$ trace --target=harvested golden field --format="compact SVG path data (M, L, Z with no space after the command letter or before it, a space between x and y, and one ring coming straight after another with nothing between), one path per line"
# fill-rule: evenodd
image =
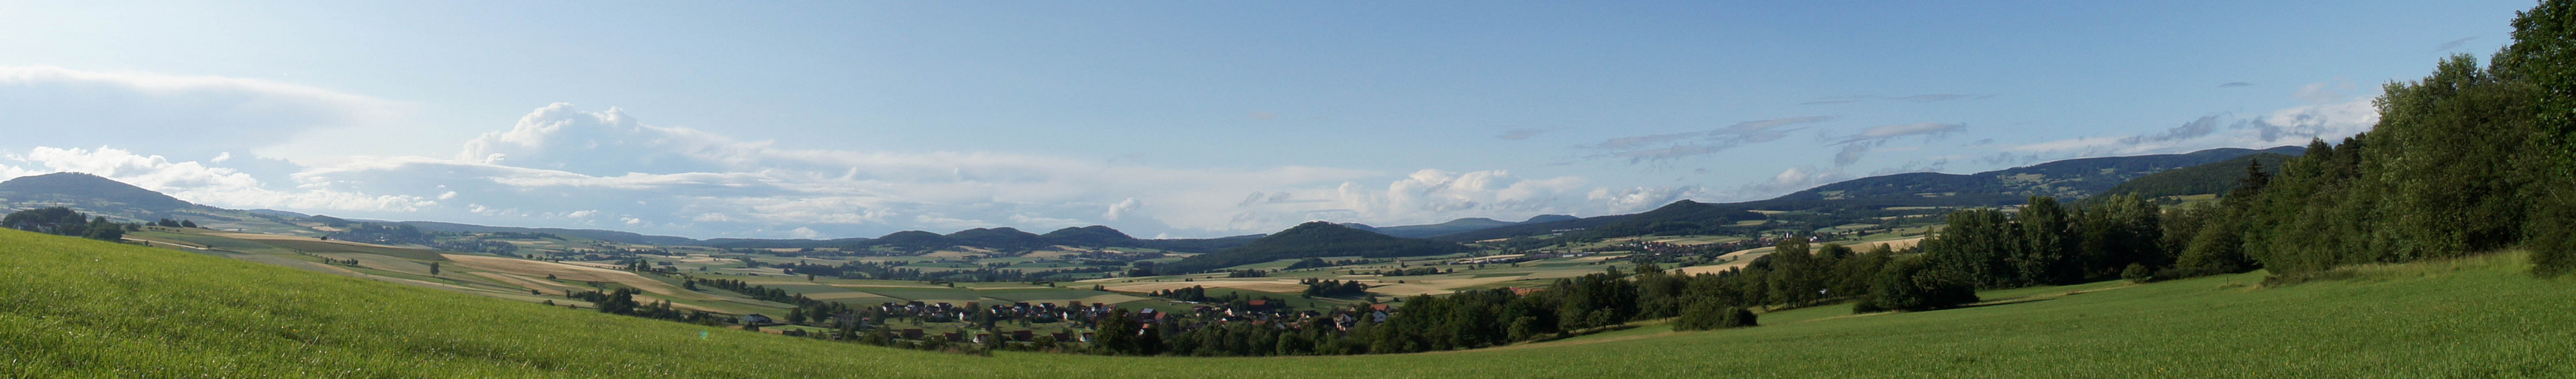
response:
M689 300L721 300L717 297L682 289L675 286L629 272L593 267L509 258L455 254L447 254L446 258L466 267L538 277L550 275L563 279L583 281L612 282L654 293Z

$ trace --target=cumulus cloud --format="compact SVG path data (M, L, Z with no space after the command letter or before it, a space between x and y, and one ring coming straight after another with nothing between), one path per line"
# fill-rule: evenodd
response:
M1634 213L1648 211L1678 201L1700 195L1702 191L1698 187L1690 186L1681 187L1635 187L1617 190L1602 188L1595 189L1588 194L1589 199L1604 202L1612 214Z
M1271 231L1314 219L1394 224L1443 221L1459 217L1523 217L1544 213L1598 212L1601 205L1580 196L1585 180L1575 177L1523 179L1502 171L1419 171L1375 187L1354 181L1383 174L1354 170L1294 166L1257 169L1167 169L1029 155L961 152L887 153L782 148L770 141L745 141L694 129L651 125L617 109L594 112L556 103L531 112L509 130L485 134L465 144L454 158L358 157L343 163L309 168L294 177L329 190L474 200L480 210L453 210L461 217L511 217L602 210L597 219L650 232L702 235L708 230L784 230L788 224L834 235L871 235L903 229L956 229L991 226L1041 228L1106 223L1143 232L1221 235Z
M60 171L91 172L210 205L237 208L274 208L352 217L452 221L514 226L587 227L707 237L869 236L897 230L1009 226L1032 227L1108 223L1141 233L1202 236L1271 231L1315 218L1394 225L1463 217L1525 217L1542 213L1598 213L1615 205L1610 199L1585 196L1589 184L1581 177L1520 178L1503 171L1420 170L1409 174L1310 166L1186 169L1040 155L967 151L883 152L799 148L690 128L653 125L620 108L592 110L565 103L539 107L505 128L479 135L438 156L340 156L293 162L253 154L287 139L401 125L411 107L404 103L286 83L251 79L85 71L43 67L0 67L0 112L11 127L45 131L0 141L0 175L11 177ZM1776 139L1791 126L1829 117L1744 123L1696 135L1696 143L1715 145ZM1528 138L1544 131L1524 128L1498 137ZM116 141L116 148L69 148L103 141Z
M0 143L0 149L17 151L38 146L91 146L110 140L122 148L166 154L191 160L232 159L229 153L272 145L299 133L322 128L389 123L401 118L411 107L404 103L306 86L254 79L127 72L86 71L52 67L0 67L0 113L15 133Z
M1142 207L1142 203L1133 197L1129 197L1117 203L1110 205L1101 218L1111 221L1116 221L1120 220L1128 215L1136 212Z

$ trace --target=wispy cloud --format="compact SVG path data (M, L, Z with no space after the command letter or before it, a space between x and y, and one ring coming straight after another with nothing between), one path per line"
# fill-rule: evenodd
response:
M2240 82L2231 82L2219 84L2218 87L2226 88L2229 87L2242 87L2251 86L2254 84L2247 82Z
M1509 140L1524 140L1549 131L1548 129L1532 128L1520 128L1507 131L1494 137L1498 139Z
M1873 149L1886 145L1889 140L1910 137L1921 137L1928 141L1942 138L1965 131L1967 126L1961 123L1917 123L1909 124L1887 125L1866 129L1854 135L1843 137L1833 145L1841 145L1841 150L1835 156L1835 167L1849 166L1856 163Z
M2162 130L2122 136L2102 136L2062 139L2002 147L1995 155L1982 158L1986 163L2014 164L2056 159L2123 155L2176 153L2223 147L2261 148L2304 144L2313 139L2339 139L2369 130L2379 120L2370 95L2347 95L2331 90L2335 85L2327 83L2306 85L2292 96L2314 104L2283 109L2256 116L2241 116L2223 113L2205 116Z
M2450 51L2459 48L2469 42L2476 39L2478 37L2473 36L2458 39L2442 43L2436 46L2434 50L2437 51Z
M1855 103L1874 100L1895 101L1900 101L1916 103L1927 103L1966 100L1975 100L1991 98L1996 95L1990 94L1917 94L1919 95L1896 96L1863 95L1855 96L1840 96L1823 98L1802 103L1802 105L1822 105Z
M1835 120L1837 116L1804 116L1740 122L1710 131L1659 134L1614 138L1583 147L1608 151L1594 156L1598 158L1625 158L1633 163L1681 158L1715 153L1748 144L1768 142L1785 138L1792 132L1806 128L1793 126L1819 123Z
M256 79L150 73L76 70L56 67L0 67L0 117L13 132L0 142L0 149L21 149L37 146L91 146L112 140L119 147L190 159L206 159L227 152L245 153L257 148L274 145L294 135L317 129L390 123L414 109L407 103L307 86Z

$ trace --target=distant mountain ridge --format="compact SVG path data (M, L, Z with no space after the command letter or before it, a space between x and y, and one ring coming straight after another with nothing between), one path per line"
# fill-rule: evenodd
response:
M1093 225L1082 227L1067 227L1041 235L1006 227L969 229L944 235L925 231L904 231L892 233L879 238L852 242L842 247L858 250L880 247L918 251L934 250L955 247L969 247L1013 251L1024 251L1060 246L1099 248L1142 248L1189 252L1208 252L1239 246L1252 240L1243 236L1211 239L1138 239L1108 226Z
M2190 153L2072 159L1970 174L1954 174L1930 172L1883 175L1831 183L1766 200L1705 205L1718 209L1821 213L1820 222L1830 224L1898 214L1887 209L1899 207L1968 207L2020 205L2031 196L2078 198L2104 192L2136 178L2167 171L2260 154L2298 155L2305 147L2285 146L2259 150L2236 148L2207 149ZM1705 227L1715 220L1688 220L1660 216L1655 220L1622 221L1693 202L1686 200L1647 213L1603 216L1525 224L1433 236L1435 240L1463 242L1548 234L1560 231L1587 230L1620 225L1621 231L1585 233L1595 237L1620 237L1653 233L1656 227L1636 228L1641 223L1690 221L1696 227Z
M1524 224L1568 220L1578 218L1570 215L1540 215L1521 222L1500 221L1488 218L1461 218L1437 224L1414 225L1386 227L1375 227L1358 223L1341 223L1345 227L1405 238L1423 238Z
M1604 237L1619 237L1667 232L1705 231L1744 221L1765 219L1763 215L1725 204L1702 203L1689 200L1680 200L1650 211L1633 214L1566 219L1522 224L1436 236L1433 240L1457 242L1467 242L1581 230Z
M1806 210L1826 210L1902 206L1999 206L2020 204L2032 196L2078 198L2100 193L2133 179L2155 173L2259 154L2297 155L2305 149L2296 145L2259 150L2232 148L2210 149L2188 153L2073 159L1971 174L1911 173L1869 177L1828 184L1770 199L1735 204L1751 209L1787 211Z
M1910 173L1868 177L1833 183L1765 200L1717 204L1680 201L1645 213L1588 217L1545 215L1518 222L1468 217L1438 224L1379 227L1358 224L1336 225L1340 229L1393 238L1426 237L1442 241L1461 242L1544 234L1570 230L1592 230L1586 235L1702 231L1766 217L1749 211L1818 213L1807 222L1828 224L1889 215L1888 209L1915 207L1999 206L2020 204L2030 196L2081 197L2101 193L2146 175L2259 154L2298 155L2303 147L2287 146L2259 150L2228 148L2174 154L2074 159L1972 174ZM232 210L193 204L167 195L90 174L55 173L0 181L0 207L19 209L58 205L125 220L190 219L213 228L296 235L322 235L318 228L333 222L367 222L408 225L427 231L478 233L502 232L549 233L620 243L748 248L864 247L887 246L925 250L952 247L1028 249L1056 246L1147 248L1188 252L1211 252L1244 247L1266 236L1261 234L1207 239L1138 239L1105 226L1066 228L1040 235L1005 227L969 229L945 235L922 231L901 231L876 238L808 239L697 239L608 230L505 227L426 221L363 221L270 210Z
M1133 247L1194 252L1208 252L1239 246L1261 235L1203 239L1136 239L1110 227L1097 225L1062 229L1041 236L1006 227L970 229L947 235L916 231L897 232L880 238L802 239L754 239L734 238L698 239L610 230L490 226L436 221L400 221L349 219L276 210L233 210L191 203L168 195L91 174L63 172L0 180L0 210L10 211L60 205L122 221L153 221L163 218L192 220L209 228L279 234L317 236L328 234L323 229L361 223L408 225L423 231L459 233L544 233L617 243L670 246L700 246L724 248L814 248L877 244L948 247L1036 248L1057 245L1092 247Z

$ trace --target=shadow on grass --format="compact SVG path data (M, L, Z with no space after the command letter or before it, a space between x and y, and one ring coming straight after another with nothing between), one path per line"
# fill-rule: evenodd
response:
M2011 299L1983 302L1960 306L1952 309L1965 309L2029 303L2048 301L2057 299L2059 297L2021 297Z

